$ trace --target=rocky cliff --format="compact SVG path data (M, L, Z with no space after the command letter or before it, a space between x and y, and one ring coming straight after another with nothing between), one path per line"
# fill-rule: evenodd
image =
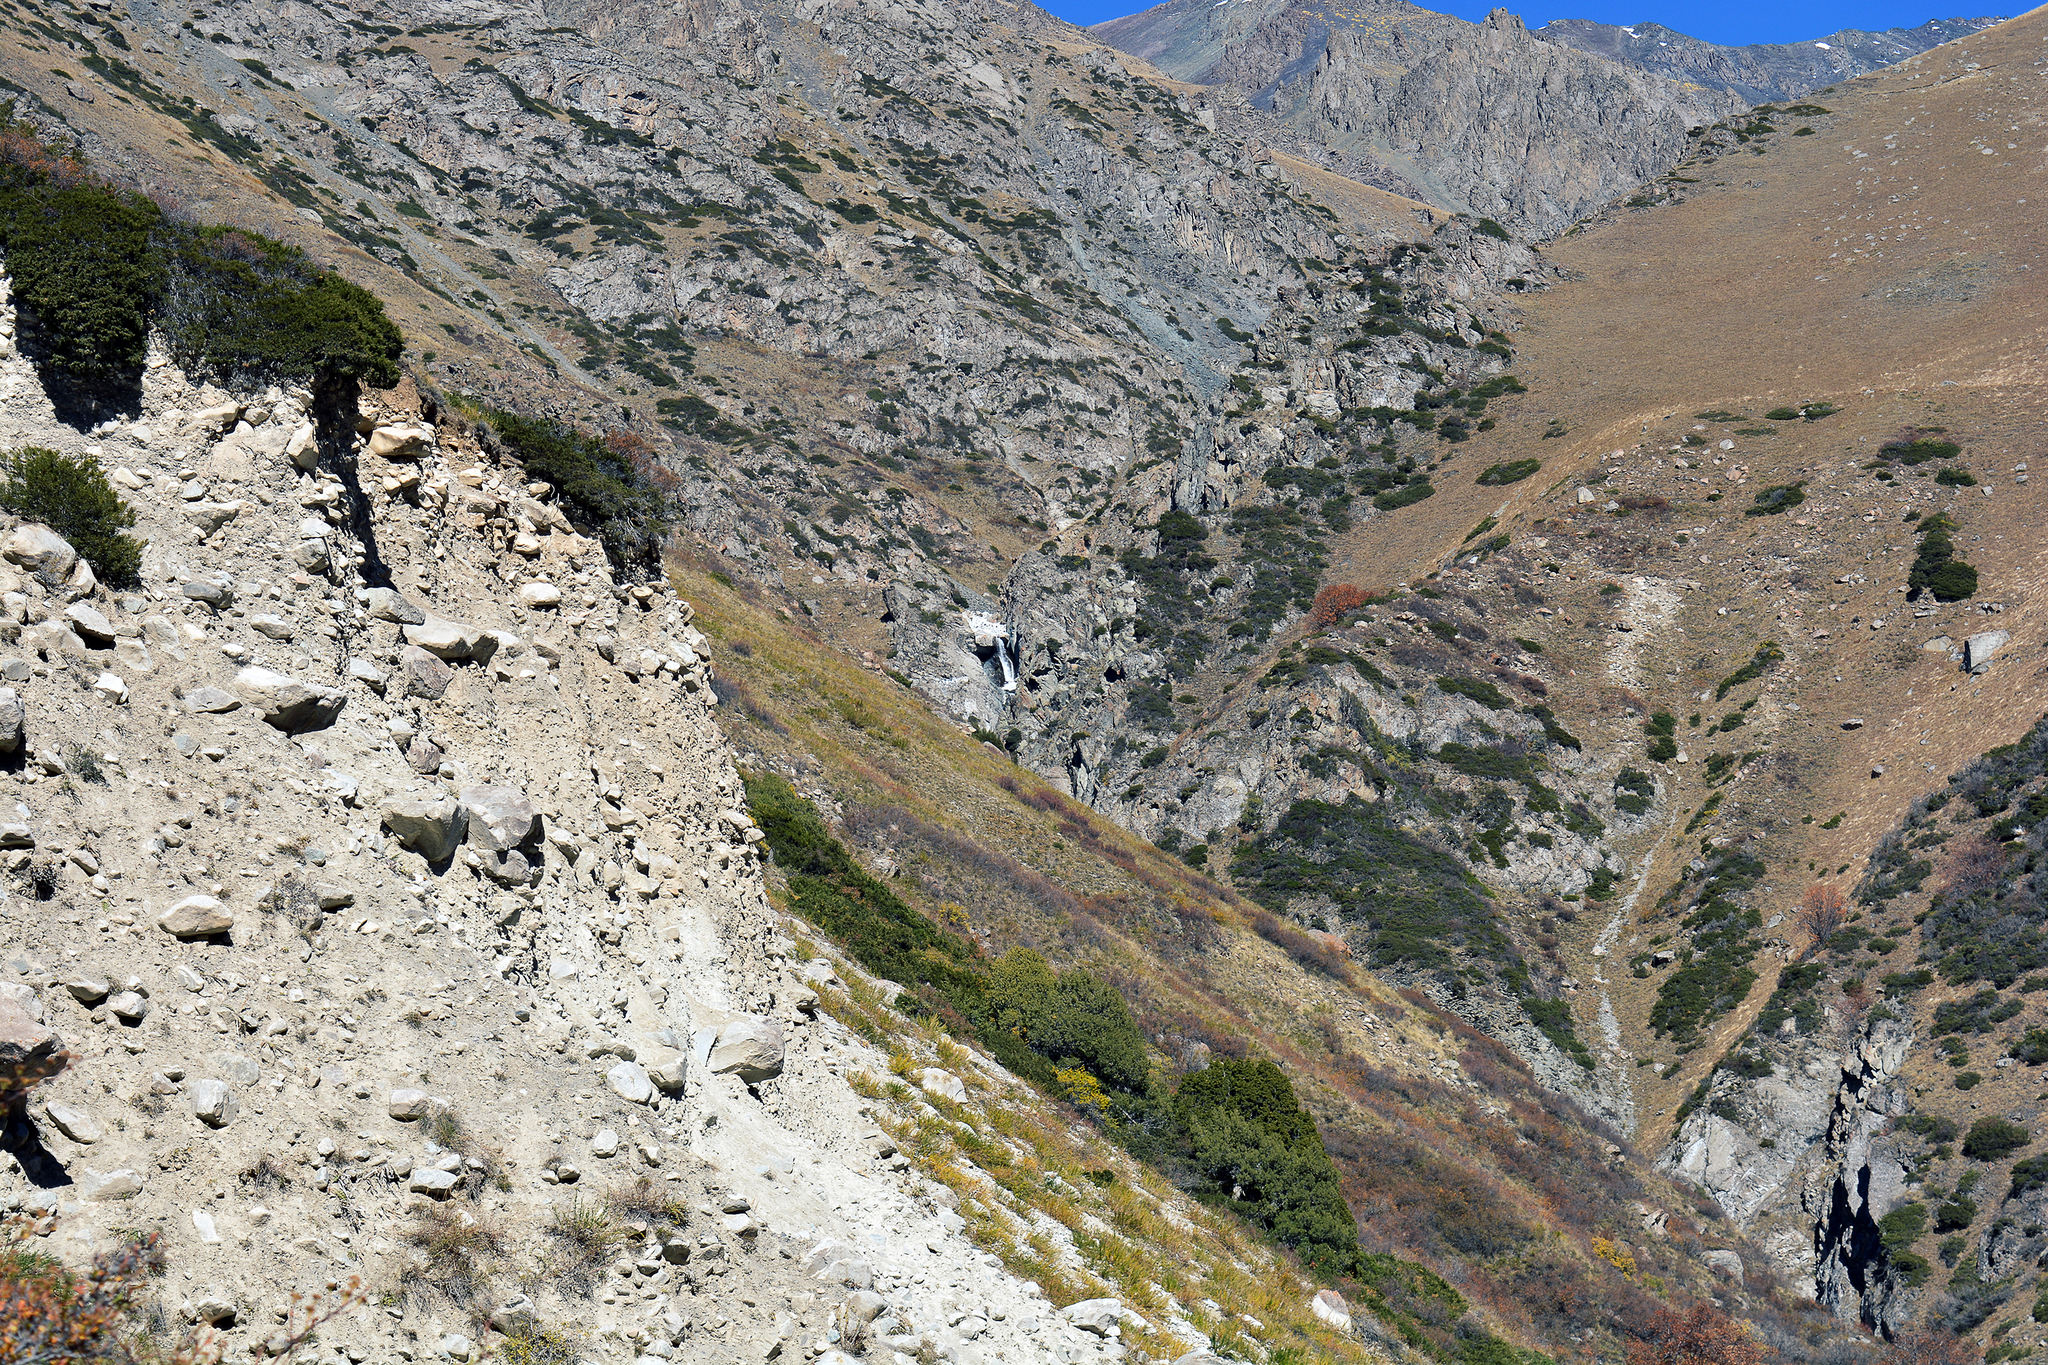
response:
M1556 235L1588 210L1661 173L1681 157L1689 129L1718 122L1743 107L1737 96L1664 80L1620 64L1572 56L1532 38L1516 16L1498 8L1469 34L1388 44L1359 33L1335 33L1298 95L1299 122L1307 134L1336 150L1365 149L1426 190L1431 203L1511 224L1516 230L1538 238Z
M1712 125L1758 103L1791 100L1988 27L1996 19L1950 20L1876 34L1846 31L1807 43L1723 48L1653 24L1626 27L1558 19L1526 35L1519 19L1502 10L1477 25L1397 0L1334 11L1308 9L1279 0L1219 7L1176 0L1091 29L1105 40L1180 79L1236 89L1276 119L1271 137L1310 159L1450 210L1492 217L1536 238L1553 236L1605 201L1661 174L1683 156L1686 129ZM1556 62L1531 39L1601 60Z

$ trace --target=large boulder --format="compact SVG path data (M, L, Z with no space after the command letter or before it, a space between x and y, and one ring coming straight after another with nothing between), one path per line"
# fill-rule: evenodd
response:
M191 1082L188 1088L188 1096L193 1108L194 1116L209 1127L220 1128L231 1122L238 1112L239 1105L232 1089L226 1082L216 1078L200 1078Z
M23 741L25 725L25 709L16 691L11 688L0 688L0 753L10 754L18 751Z
M0 557L29 571L53 580L62 580L70 575L78 561L78 553L71 544L46 525L31 522L20 525L0 547Z
M827 1239L817 1244L806 1254L801 1263L803 1270L819 1281L862 1289L872 1285L873 1272L863 1253L855 1247L837 1239Z
M42 1002L33 989L18 983L0 983L0 1102L9 1111L18 1112L30 1086L62 1070L66 1056L63 1040L45 1024Z
M529 797L515 788L486 785L471 785L459 789L458 798L467 815L467 839L473 846L504 853L538 841L541 833L539 812Z
M2004 647L2011 639L2010 633L2003 630L1994 630L1970 635L1964 642L1964 667L1970 672L1979 674L1988 671L1992 657Z
M320 684L308 683L260 666L249 666L239 671L234 680L235 691L273 727L290 734L323 729L331 725L346 705L346 693L340 689Z
M733 1074L749 1084L779 1076L783 1070L784 1044L782 1028L776 1020L760 1016L746 1015L728 1022L721 1027L709 1051L708 1068L713 1074Z
M211 937L231 930L234 922L232 912L218 899L210 895L198 894L183 898L166 909L158 919L159 926L172 936L184 939Z
M609 1086L618 1097L632 1104L647 1104L654 1098L655 1088L645 1068L635 1061L620 1061L609 1069L606 1075Z
M404 627L404 635L408 643L424 650L445 661L453 662L472 658L483 652L487 658L490 638L488 631L480 627L443 618L429 618L421 623Z
M1060 1311L1062 1317L1072 1326L1099 1336L1107 1336L1112 1329L1118 1327L1123 1310L1121 1302L1114 1298L1099 1298L1077 1302Z
M431 863L438 863L450 858L462 841L467 823L466 810L458 801L447 797L422 796L395 798L383 804L380 812L383 823L402 844L425 857Z
M415 425L376 426L370 433L367 442L369 453L387 460L401 460L418 459L433 449L435 434L431 427Z
M365 589L363 600L367 613L373 618L403 625L419 625L427 620L424 612L394 589L379 587Z
M399 651L398 672L403 682L403 694L408 697L418 697L428 700L439 700L453 681L453 671L448 664L426 650L412 645L406 645Z
M1342 1295L1331 1289L1321 1289L1312 1297L1308 1306L1313 1316L1340 1331L1347 1332L1351 1330L1353 1323L1350 1307Z
M113 646L116 636L115 629L103 613L83 602L76 602L66 608L62 616L73 631L79 635L90 648L107 649Z
M958 1076L944 1069L927 1067L919 1072L919 1085L927 1092L956 1103L966 1103L967 1096L964 1084Z

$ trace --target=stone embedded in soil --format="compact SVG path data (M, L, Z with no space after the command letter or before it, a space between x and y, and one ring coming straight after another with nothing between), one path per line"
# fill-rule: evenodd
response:
M178 938L201 938L228 932L234 925L233 913L216 897L201 894L187 897L175 903L159 916L158 923L163 930Z

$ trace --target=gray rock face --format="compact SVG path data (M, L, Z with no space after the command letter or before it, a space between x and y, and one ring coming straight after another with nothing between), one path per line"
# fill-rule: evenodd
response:
M1621 26L1561 19L1523 36L1520 20L1498 9L1481 26L1397 0L1376 0L1336 12L1289 0L1220 6L1200 0L1171 1L1092 28L1106 43L1153 63L1170 76L1224 89L1275 115L1275 143L1293 134L1301 153L1362 181L1452 210L1477 212L1541 238L1556 232L1584 211L1669 169L1686 147L1685 132L1761 103L1791 100L1988 26L1994 19L1950 20L1879 34L1848 30L1811 42L1730 48L1693 39L1656 24ZM1554 47L1574 59L1562 64L1546 61L1536 46ZM1512 28L1516 40L1504 48L1497 31Z
M1689 129L1730 116L1744 107L1739 98L1688 87L1530 37L1518 17L1497 9L1475 30L1395 48L1363 32L1336 32L1306 83L1298 117L1305 131L1338 149L1369 147L1444 207L1492 218L1533 237L1550 237L1601 204L1668 169L1687 152Z
M1896 1077L1914 1038L1902 1021L1880 1021L1839 1050L1839 1022L1829 1018L1809 1034L1786 1033L1769 1044L1772 1074L1749 1081L1726 1069L1715 1073L1707 1100L1684 1122L1656 1164L1705 1188L1755 1242L1768 1250L1778 1271L1814 1285L1821 1302L1872 1327L1899 1328L1912 1311L1911 1296L1878 1251L1878 1220L1913 1196L1906 1183L1910 1159L1890 1126L1910 1103ZM1702 1256L1715 1271L1739 1282L1745 1274L1741 1261Z

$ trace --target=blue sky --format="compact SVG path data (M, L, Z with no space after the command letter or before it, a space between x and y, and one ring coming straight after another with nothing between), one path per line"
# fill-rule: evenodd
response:
M1868 3L1764 3L1760 0L1595 0L1547 0L1542 7L1511 4L1532 28L1557 18L1583 18L1618 24L1656 22L1696 37L1720 43L1785 42L1816 38L1847 27L1878 30L1894 27L1914 27L1932 18L1949 16L1930 7L1930 0L1872 0ZM1048 10L1079 25L1096 23L1147 7L1136 0L1042 0ZM1493 7L1487 2L1448 4L1418 0L1423 6L1478 21ZM1969 11L2014 14L2030 7L2008 5L1996 11Z

